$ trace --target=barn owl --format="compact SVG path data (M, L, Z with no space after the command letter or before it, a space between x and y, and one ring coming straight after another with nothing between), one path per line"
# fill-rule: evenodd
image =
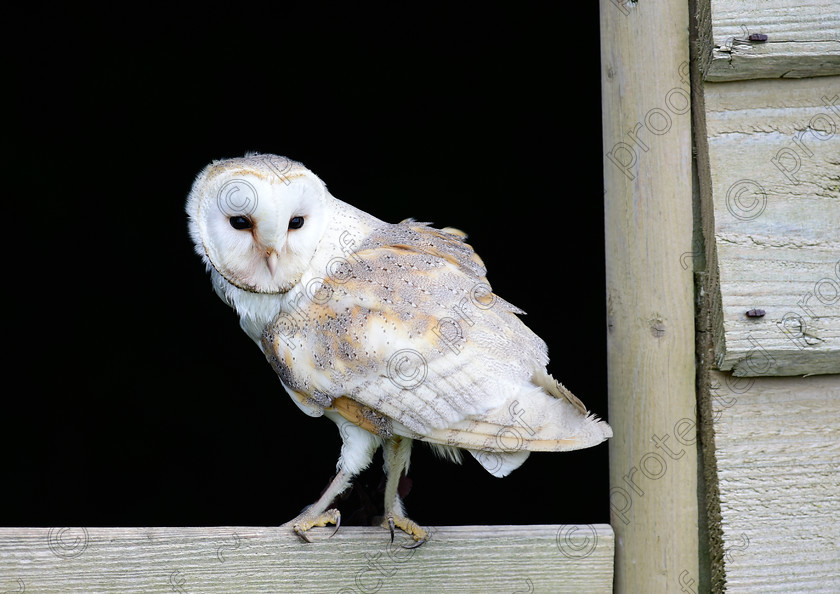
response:
M343 441L335 477L319 499L286 525L305 540L314 526L340 525L340 513L329 506L370 463L376 450L382 446L386 479L383 527L408 533L417 547L428 539L428 532L407 517L397 490L399 480L408 467L413 441L423 441L442 456L458 463L465 450L493 476L504 477L523 463L532 451L563 451L591 447L612 436L610 425L588 413L583 403L547 373L547 345L517 317L524 312L492 292L483 262L456 228L437 229L409 218L397 224L386 223L332 196L319 178L301 164L274 154L249 154L244 157L212 162L197 176L187 200L189 232L219 297L238 312L241 328L259 346L294 403L309 417L325 416L337 424Z

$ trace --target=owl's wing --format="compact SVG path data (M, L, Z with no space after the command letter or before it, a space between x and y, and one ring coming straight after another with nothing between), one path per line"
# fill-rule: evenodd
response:
M300 295L292 314L281 314L263 336L263 350L287 387L303 406L332 408L360 426L383 435L402 433L414 438L472 448L479 436L458 438L458 433L480 428L482 433L502 422L490 414L521 394L523 403L539 387L534 378L544 373L548 358L545 343L518 319L519 309L493 294L486 278L484 265L458 230L437 230L409 220L397 225L386 225L371 234L352 255L332 261L325 274ZM574 407L584 408L572 394Z

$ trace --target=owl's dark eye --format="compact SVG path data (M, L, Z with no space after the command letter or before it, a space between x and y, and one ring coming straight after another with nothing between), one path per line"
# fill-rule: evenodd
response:
M231 226L235 229L240 230L249 229L253 227L253 223L248 217L239 215L241 216L231 216L229 220Z
M289 220L289 229L298 229L302 227L304 223L304 217L300 216L296 216Z

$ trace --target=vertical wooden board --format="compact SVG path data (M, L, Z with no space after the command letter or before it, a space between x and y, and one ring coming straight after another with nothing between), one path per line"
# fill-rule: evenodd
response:
M730 374L711 371L709 399L714 431L714 454L717 466L720 504L720 527L724 536L717 557L729 592L840 592L840 426L840 375L826 375L803 378L736 378Z
M615 435L610 441L610 503L616 539L616 592L660 592L697 590L699 582L697 472L695 425L694 315L692 274L683 266L683 256L692 251L692 171L687 3L663 1L618 4L601 2L601 40L604 161L608 348L609 417Z
M787 0L759 3L742 0L704 0L698 3L698 11L704 22L700 29L699 47L701 64L706 80L715 82L764 78L800 78L840 74L840 5L834 0Z
M712 320L718 368L746 376L840 373L840 76L792 81L750 81L704 85L706 126L714 224L713 238L718 264L720 303ZM747 312L761 309L766 315L752 318Z
M0 528L0 587L2 591L51 593L194 592L337 592L344 594L367 592L576 592L611 593L615 539L609 525L445 527L432 528L432 539L418 549L402 549L400 537L393 546L382 528L345 528L328 540L331 529L315 529L314 543L304 543L287 528L236 527L168 528Z

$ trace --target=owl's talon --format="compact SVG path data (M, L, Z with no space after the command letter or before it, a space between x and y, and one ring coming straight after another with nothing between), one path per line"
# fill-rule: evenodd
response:
M338 531L341 524L341 518L340 513L337 513L337 517L335 523L336 525L334 530L332 533L328 538L332 538Z
M311 543L312 541L306 532L314 527L322 527L331 524L337 525L330 538L337 532L340 526L340 512L336 509L330 509L316 516L310 516L305 512L299 517L292 520L293 526L293 531L306 542Z
M295 524L294 528L294 532L306 542L308 543L312 543L312 540L308 537L310 536L306 535L305 530L301 528L299 524Z
M401 548L408 549L414 549L419 547L427 541L427 538L423 538L410 545L403 544Z
M419 547L427 541L429 537L428 532L411 520L402 516L389 515L387 519L387 523L391 533L391 541L393 544L395 528L398 528L413 538L416 541L410 545L402 545L403 548L412 549Z

